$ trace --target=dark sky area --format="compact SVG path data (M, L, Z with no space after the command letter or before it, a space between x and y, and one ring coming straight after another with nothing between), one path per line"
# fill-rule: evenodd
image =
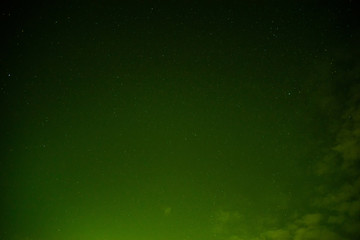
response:
M172 1L81 1L51 1L20 3L13 2L1 5L0 104L1 108L0 143L0 240L347 240L360 239L360 15L355 1Z

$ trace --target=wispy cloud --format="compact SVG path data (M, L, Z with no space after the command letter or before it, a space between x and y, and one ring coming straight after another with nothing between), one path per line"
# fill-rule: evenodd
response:
M314 173L320 180L319 186L313 186L318 189L317 195L313 196L313 199L309 199L308 206L304 206L301 214L292 216L287 223L283 223L276 227L264 227L260 233L247 233L243 235L232 232L226 232L228 225L238 215L230 212L220 212L218 218L217 231L228 234L222 239L235 240L245 239L258 240L317 240L321 239L332 240L347 240L360 238L360 145L360 67L356 67L354 71L351 71L351 76L345 74L344 76L353 78L349 83L346 89L341 89L342 98L337 101L347 100L336 106L336 112L340 112L338 106L341 105L343 110L338 119L333 119L336 123L329 136L335 136L332 147L330 147L321 160L317 162Z
M169 216L171 214L172 210L172 208L170 207L165 207L164 206L163 211L164 216Z

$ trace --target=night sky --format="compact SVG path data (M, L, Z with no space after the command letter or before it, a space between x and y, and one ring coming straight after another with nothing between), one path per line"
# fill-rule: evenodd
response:
M20 4L14 2L1 5L0 102L1 106L0 141L0 240L347 240L360 239L360 13L355 6L356 1L341 0L337 1L171 1L132 1L130 5L124 1L69 1Z

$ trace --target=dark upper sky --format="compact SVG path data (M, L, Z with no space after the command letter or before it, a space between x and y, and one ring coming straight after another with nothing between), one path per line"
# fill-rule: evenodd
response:
M88 2L10 4L1 6L1 24L2 28L0 68L1 89L0 222L0 240L39 240L67 239L178 240L350 240L359 238L360 214L360 177L358 173L360 156L360 117L359 17L354 1L228 1L179 3L175 1L131 2Z

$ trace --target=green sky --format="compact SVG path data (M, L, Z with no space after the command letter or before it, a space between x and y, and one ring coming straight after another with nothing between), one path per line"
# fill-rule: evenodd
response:
M271 240L351 240L360 238L360 177L359 173L360 147L360 66L358 58L359 19L353 1L323 1L235 1L182 4L172 1L134 2L130 5L120 2L50 3L22 5L13 3L0 8L3 31L0 65L1 76L0 235L0 239L9 240Z

